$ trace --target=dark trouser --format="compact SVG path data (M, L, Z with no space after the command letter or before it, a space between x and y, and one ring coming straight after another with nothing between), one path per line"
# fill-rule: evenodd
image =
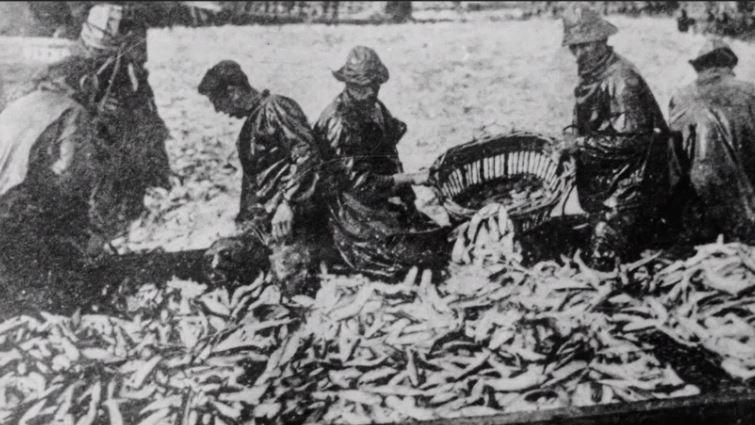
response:
M522 249L524 265L531 266L538 261L556 260L563 256L572 257L577 250L584 252L588 249L591 231L588 215L570 215L553 217L545 223L525 233L518 238Z
M559 259L562 254L571 258L578 249L582 252L585 260L592 267L602 270L612 270L618 261L631 261L639 255L643 249L667 245L668 232L662 228L667 225L665 220L653 218L639 209L616 210L607 208L594 214L552 217L554 218L521 236L520 240L526 265L531 265L538 261Z
M633 208L621 210L613 208L606 208L590 217L592 232L589 245L590 264L594 267L601 270L609 270L614 268L617 261L626 261L638 255L645 244L644 238L651 225L651 221L643 215L639 208Z
M449 228L439 227L422 231L416 231L408 230L404 233L399 233L386 237L372 239L347 233L336 223L331 223L333 239L344 261L352 270L374 278L393 282L401 280L407 271L413 267L426 268L435 270L444 269L447 265L450 248L448 241Z
M260 210L249 219L237 224L242 231L242 235L218 240L207 250L205 262L208 269L207 273L212 282L226 284L247 284L254 280L260 272L269 272L284 294L291 295L303 293L312 294L317 290L316 274L319 262L330 245L326 221L315 211L304 212L295 211L296 220L291 234L283 240L277 241L272 239L269 214Z

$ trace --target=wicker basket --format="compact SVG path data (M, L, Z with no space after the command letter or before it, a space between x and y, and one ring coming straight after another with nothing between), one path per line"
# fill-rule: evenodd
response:
M548 219L553 209L561 198L565 187L564 178L556 174L557 165L549 155L549 147L556 144L555 140L542 135L526 132L516 132L499 135L495 135L472 141L450 149L436 160L431 169L431 182L439 198L453 220L460 221L467 220L478 211L458 200L466 194L492 182L519 178L530 176L542 181L546 195L533 204L514 206L508 211L517 233L525 232L541 224Z

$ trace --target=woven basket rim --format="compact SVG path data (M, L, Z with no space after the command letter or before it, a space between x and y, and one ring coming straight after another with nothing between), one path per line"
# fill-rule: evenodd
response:
M529 131L514 131L489 135L451 148L439 157L433 165L436 176L433 186L441 203L450 215L459 218L468 218L474 215L477 210L462 206L451 198L443 195L440 186L444 180L452 171L447 169L454 166L456 160L474 157L484 158L484 154L474 155L482 151L486 151L487 156L497 155L505 152L530 151L543 153L548 152L548 147L554 145L558 142L553 137ZM546 193L545 198L537 202L509 209L509 217L516 223L554 208L563 195L565 188L565 180L562 175L554 174L550 184L538 176ZM514 142L509 146L502 144L495 146L490 146L503 140L517 140L516 147L525 144L533 145L533 139L542 145L541 149L514 149ZM532 173L521 173L522 176L528 175L532 177ZM524 140L531 140L525 143Z

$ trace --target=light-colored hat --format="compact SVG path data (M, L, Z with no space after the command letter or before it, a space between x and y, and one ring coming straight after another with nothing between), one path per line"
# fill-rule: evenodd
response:
M606 39L610 36L617 33L618 29L612 24L601 17L599 13L587 6L580 5L564 10L563 18L564 34L562 45L566 46L571 45L597 41Z
M358 85L382 84L389 80L389 72L375 51L369 47L361 46L355 46L349 53L345 64L338 70L332 73L337 80Z
M697 56L688 62L694 66L697 66L710 59L716 59L716 62L720 62L721 65L733 67L738 63L738 58L729 45L722 39L718 37L713 37L707 39L698 53Z
M91 7L86 22L83 24L80 36L80 42L84 48L92 53L101 53L117 51L122 41L122 36L119 31L120 24L124 16L123 6L114 4L98 4Z

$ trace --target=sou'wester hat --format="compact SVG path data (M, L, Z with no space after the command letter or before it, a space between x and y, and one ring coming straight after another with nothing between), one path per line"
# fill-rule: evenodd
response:
M333 72L334 77L340 81L357 85L382 84L388 81L389 77L389 73L387 69L373 49L363 46L355 46L349 53L345 64L339 69Z
M580 5L566 9L562 17L564 30L564 35L562 45L564 46L592 42L606 39L610 36L615 34L619 31L614 25L602 18L598 12L591 8L583 5Z
M712 37L707 39L695 58L688 61L694 66L700 65L709 60L714 59L726 66L734 67L738 62L738 57L724 40L718 37Z

